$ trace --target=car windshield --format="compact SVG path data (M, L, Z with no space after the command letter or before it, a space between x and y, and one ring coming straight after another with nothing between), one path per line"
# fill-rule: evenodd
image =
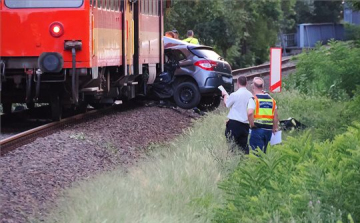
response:
M191 50L195 55L199 57L208 59L213 60L222 60L222 57L212 50L207 48L195 48Z
M83 0L5 0L5 5L9 8L75 8L79 7L83 4Z

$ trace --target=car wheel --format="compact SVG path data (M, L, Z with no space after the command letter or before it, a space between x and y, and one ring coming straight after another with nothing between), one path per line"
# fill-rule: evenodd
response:
M181 108L186 109L190 109L195 107L199 104L201 97L200 93L198 89L197 85L192 82L182 82L175 87L174 95L174 99L177 105Z
M220 104L221 100L221 97L219 96L209 96L205 97L202 97L202 98L198 106L199 109L205 111L212 111L216 109Z

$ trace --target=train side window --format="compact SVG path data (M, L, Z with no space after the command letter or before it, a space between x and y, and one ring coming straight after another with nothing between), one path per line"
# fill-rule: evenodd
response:
M123 12L124 10L124 0L120 0L120 11Z
M148 14L149 10L149 2L148 1L144 1L144 14Z
M151 0L149 0L149 15L152 15L153 13L153 1Z
M115 0L110 0L110 6L109 6L111 10L114 10L115 8L114 9L115 5Z
M97 7L100 8L101 8L101 1L103 0L97 0Z
M158 0L153 0L153 15L156 15L157 7L156 3L157 1Z
M149 15L153 15L153 0L149 0Z
M153 0L153 15L156 15L157 11L157 3L156 5L157 0Z
M161 12L159 11L162 10L161 7L161 1L158 1L157 6L158 4L158 11L157 15L160 16Z
M141 13L144 14L144 12L145 6L144 8L145 4L144 0L141 0L140 3L141 9Z
M158 0L154 0L154 6L155 10L154 11L154 15L156 15L157 17L158 13Z

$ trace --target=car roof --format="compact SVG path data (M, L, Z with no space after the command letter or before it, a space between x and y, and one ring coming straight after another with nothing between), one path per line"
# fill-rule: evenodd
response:
M191 44L187 42L180 40L164 36L163 38L164 44L164 48L167 49L184 49L186 48L191 50L194 49L206 49L213 50L213 48L208 46L203 45Z

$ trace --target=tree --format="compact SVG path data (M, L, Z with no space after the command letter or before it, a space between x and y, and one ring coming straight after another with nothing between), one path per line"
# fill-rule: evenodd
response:
M353 5L354 9L360 11L360 1L356 1L358 2L353 2Z
M296 17L296 23L323 23L327 22L336 23L340 22L342 18L343 4L341 0L328 1L305 0L307 1L297 1L295 8L297 16Z
M289 30L293 28L295 23L295 13L294 8L295 0L272 0L250 1L226 0L196 0L192 1L174 0L174 4L172 8L167 11L165 19L165 30L171 30L176 28L183 39L187 29L193 29L201 44L213 46L217 52L230 62L233 68L243 67L260 63L268 59L269 55L269 48L275 45L280 30Z

